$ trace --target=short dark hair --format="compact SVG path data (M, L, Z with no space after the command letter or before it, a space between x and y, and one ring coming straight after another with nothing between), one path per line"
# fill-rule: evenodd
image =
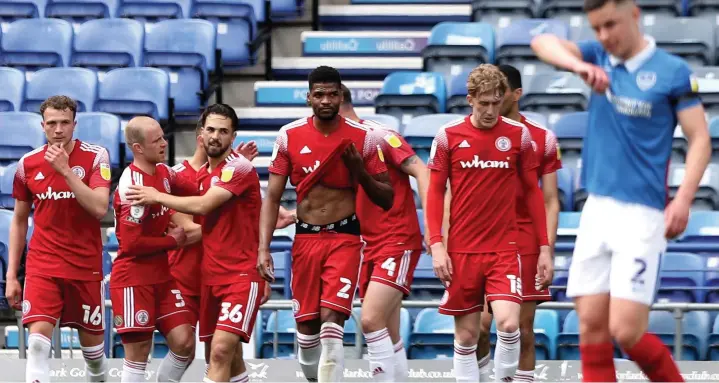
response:
M206 122L207 117L212 114L223 116L231 120L231 124L233 131L237 131L239 128L239 121L236 113L234 109L228 105L220 103L216 103L207 107L203 112L200 118L200 124L203 129Z
M341 77L339 73L335 68L327 66L319 66L310 73L308 77L310 91L315 83L329 83L336 84L340 87L342 84Z
M41 104L40 109L40 113L44 121L44 113L46 109L50 108L62 111L65 110L69 110L73 112L73 120L77 113L78 107L76 101L71 98L67 96L61 95L56 95L48 98Z
M507 80L510 90L514 91L514 90L522 88L522 79L521 74L517 68L513 66L505 64L497 66L500 70L505 76Z
M590 12L599 9L603 7L607 4L612 2L618 5L623 5L634 0L584 0L583 9L584 12Z
M350 89L343 84L341 84L341 89L343 96L343 104L348 105L352 105L352 95Z

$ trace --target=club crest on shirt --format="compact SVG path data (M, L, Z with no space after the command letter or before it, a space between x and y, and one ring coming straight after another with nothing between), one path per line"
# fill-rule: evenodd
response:
M31 308L31 304L29 300L23 300L22 305L22 311L23 315L27 315L29 312Z
M118 315L117 314L114 318L113 322L116 327L118 327L122 326L123 322L123 320L122 316Z
M135 318L138 324L142 325L142 326L146 325L149 321L149 316L148 312L144 310L141 310L136 313Z
M395 135L393 134L389 134L384 137L384 138L392 148L399 148L402 144L401 140Z
M220 180L221 179L217 176L213 176L211 179L210 186L213 186L217 184Z
M234 173L235 168L233 167L226 167L222 169L220 179L223 182L228 182L231 180Z
M300 308L300 304L298 300L297 299L293 299L292 302L292 309L294 314L296 314L299 312Z
M656 84L657 76L656 72L648 71L639 71L636 76L636 83L639 89L643 91L646 91L652 88Z
M170 187L169 180L166 178L164 178L163 181L163 183L165 190L168 194L171 193L171 189Z
M385 158L384 157L383 152L380 145L377 145L377 149L379 158L382 162L385 162Z
M84 168L81 166L73 166L71 170L78 178L83 179L84 179L86 173L85 172Z
M111 178L111 169L109 165L110 164L102 163L100 165L100 174L102 178L106 181L109 181Z
M495 141L495 145L498 150L504 152L505 152L511 149L511 140L505 136L501 136Z

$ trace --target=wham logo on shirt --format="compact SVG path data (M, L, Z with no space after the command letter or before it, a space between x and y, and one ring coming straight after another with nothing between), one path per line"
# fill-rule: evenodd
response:
M492 168L500 168L509 169L509 162L505 161L497 161L485 160L487 161L480 160L478 155L474 155L473 161L460 161L462 168L479 168L483 169Z
M319 167L320 163L320 161L318 160L316 160L314 165L312 166L306 167L302 167L303 171L307 174L308 174L314 171Z
M37 198L41 200L52 200L71 199L75 199L75 193L68 191L52 191L52 187L48 187L46 192L40 194L36 194Z

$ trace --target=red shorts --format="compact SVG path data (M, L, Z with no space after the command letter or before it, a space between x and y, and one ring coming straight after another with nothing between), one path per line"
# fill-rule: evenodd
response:
M55 324L60 320L60 326L73 328L93 334L103 334L105 327L104 317L105 313L105 291L103 281L90 281L76 280L38 275L27 275L25 280L22 305L23 319L23 324L27 325L34 322L43 321Z
M193 329L199 321L200 307L200 303L201 301L200 296L191 296L183 295L184 300L186 305L185 306L189 313L190 318Z
M362 243L358 235L337 233L322 233L296 235L292 246L292 275L291 286L293 297L293 309L295 318L297 322L307 321L319 318L321 306L350 316L360 270L362 262Z
M511 301L522 304L521 268L519 255L513 251L507 252L477 254L459 253L449 253L453 270L452 281L447 288L440 304L439 312L446 315L459 316L483 310L485 295L488 303L497 300Z
M239 335L244 343L249 342L264 290L265 281L252 281L248 280L226 285L202 286L200 304L199 329L199 337L201 341L210 341L216 329Z
M110 293L114 315L113 322L118 334L138 332L152 332L157 328L162 334L166 335L174 328L185 324L192 325L190 312L187 307L187 303L178 288L175 280L152 285L125 287L110 287Z
M535 253L533 254L525 254L521 255L522 279L522 297L524 301L534 301L538 302L549 301L551 300L551 294L548 288L541 290L538 288L540 287L536 277L537 273L537 268L539 253Z
M359 283L359 294L363 299L371 280L394 288L400 291L407 297L410 292L410 288L413 278L413 274L422 252L421 250L406 250L389 253L382 253L375 255L364 254Z

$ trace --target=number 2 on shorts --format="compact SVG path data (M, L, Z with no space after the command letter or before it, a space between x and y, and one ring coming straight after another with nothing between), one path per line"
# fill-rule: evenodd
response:
M352 286L352 282L351 280L347 278L342 277L339 279L341 283L345 285L338 291L337 296L344 299L348 299L350 298L349 291L350 290Z

